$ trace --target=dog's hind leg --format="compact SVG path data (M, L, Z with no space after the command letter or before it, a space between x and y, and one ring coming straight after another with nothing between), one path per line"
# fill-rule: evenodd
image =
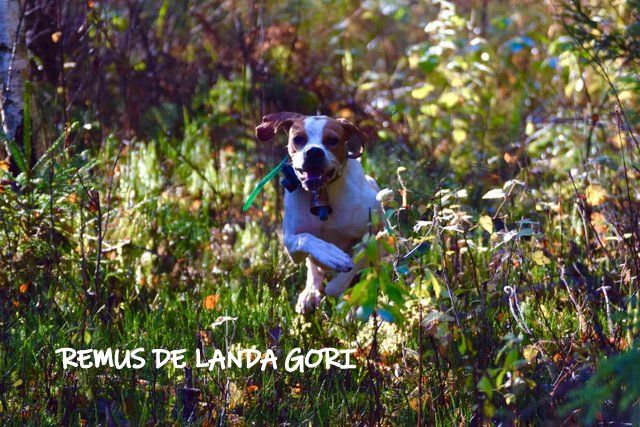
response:
M305 289L299 295L295 309L296 312L302 314L315 310L318 306L322 298L322 295L324 275L318 266L309 258L306 259L307 272L307 276Z

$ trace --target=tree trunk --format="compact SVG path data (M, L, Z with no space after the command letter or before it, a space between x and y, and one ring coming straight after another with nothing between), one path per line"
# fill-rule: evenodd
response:
M21 4L19 0L0 0L0 122L3 131L9 139L15 140L19 133L22 123L22 112L23 80L27 65L24 40L24 32L22 28ZM0 155L7 156L6 152L2 153L2 148L0 144Z

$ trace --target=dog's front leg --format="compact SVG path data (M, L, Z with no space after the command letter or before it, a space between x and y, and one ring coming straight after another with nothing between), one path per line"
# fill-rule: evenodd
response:
M345 273L350 271L355 267L350 256L336 246L330 243L316 237L309 233L289 234L285 232L284 243L288 253L294 262L300 262L308 256L310 256L316 264L324 268L338 272Z
M343 294L346 289L348 288L355 277L365 265L364 259L361 259L353 269L347 272L343 273L337 273L327 284L324 290L326 295L332 297L338 297Z
M295 309L296 312L302 314L313 311L318 307L322 297L324 275L320 268L309 258L306 259L307 272L307 276L305 289L299 295Z

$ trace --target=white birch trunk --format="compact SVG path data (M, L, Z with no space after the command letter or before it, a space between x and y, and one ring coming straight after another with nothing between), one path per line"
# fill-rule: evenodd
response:
M23 79L27 66L24 41L24 28L19 28L20 22L21 5L19 0L0 0L0 111L0 123L4 132L10 139L14 139L16 132L22 121L22 111Z

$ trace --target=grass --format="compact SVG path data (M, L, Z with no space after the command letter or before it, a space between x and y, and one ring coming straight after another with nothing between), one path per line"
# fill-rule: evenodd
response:
M193 365L195 348L272 348L280 357L294 348L354 347L359 323L332 315L334 302L328 302L315 315L305 319L293 312L293 304L304 280L304 272L289 264L275 233L278 226L273 220L274 187L270 185L263 196L264 210L255 209L243 219L219 222L222 200L240 201L238 183L247 180L247 189L259 176L238 165L219 175L197 156L199 140L191 148L187 137L184 143L193 162L188 168L183 162L174 169L177 185L159 173L158 149L171 160L181 158L169 146L155 143L126 150L115 168L118 177L112 188L119 205L111 207L111 223L103 245L104 280L100 285L81 283L82 269L95 270L95 253L81 258L95 247L99 211L92 205L91 192L90 176L68 177L61 173L59 185L42 182L42 189L50 187L61 204L61 211L54 210L56 227L64 233L62 246L52 245L48 235L18 242L43 251L41 261L49 270L13 290L17 298L10 302L13 313L5 318L2 360L3 383L2 415L11 424L97 423L109 419L139 423L182 419L176 415L176 390L185 384L184 371L168 367L156 370L150 362L142 370L108 368L64 371L54 350L60 348L124 349L145 348L149 357L151 348L187 349L187 359ZM302 374L260 369L193 370L194 386L199 389L199 420L223 419L232 424L279 420L297 424L311 420L324 424L334 421L348 424L370 412L370 381L365 365L353 371L315 369ZM29 195L9 194L23 202L24 211L12 211L14 220L30 230L46 226L51 212L45 190L41 196L36 188ZM237 316L236 322L214 328L210 325L220 316ZM403 399L394 393L384 397L389 406L403 408ZM220 162L241 164L244 155L232 152ZM413 411L399 410L399 416L408 421L415 417ZM23 238L20 229L7 240ZM46 263L54 252L57 266ZM101 289L105 300L96 295L95 288ZM111 169L106 162L97 168Z
M638 114L637 44L625 42L638 28L634 2L468 2L231 2L148 2L141 8L125 2L89 2L87 7L65 7L50 32L63 38L35 37L31 49L34 83L26 84L22 141L0 140L11 154L11 164L0 159L0 420L9 425L188 424L475 425L639 423L640 377L638 278L640 271ZM357 253L371 264L342 299L326 299L315 313L301 317L292 311L305 274L288 260L279 241L283 191L275 181L265 187L248 213L240 209L255 184L286 154L281 146L254 143L253 130L262 112L274 112L279 107L351 117L372 139L362 159L365 170L394 196L384 203L388 222L383 233L365 237ZM213 349L270 348L281 358L293 348L356 348L356 370L192 369L152 368L151 348L186 349L189 363L200 346L211 356ZM147 349L148 363L143 369L63 369L56 348ZM26 33L49 34L36 17L24 20ZM196 407L195 419L187 420L181 408ZM223 316L238 318L212 327ZM65 121L81 121L60 132Z
M363 164L382 186L392 188L396 199L386 204L390 225L385 235L363 239L368 252L385 245L393 253L364 274L346 301L326 299L317 312L305 317L293 313L294 303L304 281L304 272L289 262L278 239L282 190L270 183L247 215L239 209L255 183L281 158L280 152L253 156L230 146L212 151L206 124L189 122L181 139L122 144L112 139L97 155L57 153L40 175L23 173L2 190L2 281L7 284L2 305L1 415L7 424L79 424L118 423L147 424L182 423L180 396L188 382L185 370L166 367L155 370L150 362L142 369L63 369L55 348L132 349L187 349L186 359L193 365L195 349L271 348L280 357L295 348L309 349L327 347L358 349L356 370L316 369L301 373L267 369L192 370L196 422L214 424L363 424L414 425L419 422L436 425L492 421L536 423L575 419L586 413L606 419L630 419L634 402L593 411L594 407L624 389L590 382L598 361L632 347L637 332L635 282L637 256L632 229L633 211L617 172L594 165L572 181L555 163L541 158L515 171L513 178L492 186L421 161L411 169L397 169L417 163L387 152L385 145L369 152ZM572 389L595 400L575 403ZM221 316L238 317L232 322L210 326ZM401 191L407 191L409 206L400 206ZM574 161L575 154L566 149L565 162ZM612 192L603 191L607 183L617 183ZM393 316L395 323L380 321Z

